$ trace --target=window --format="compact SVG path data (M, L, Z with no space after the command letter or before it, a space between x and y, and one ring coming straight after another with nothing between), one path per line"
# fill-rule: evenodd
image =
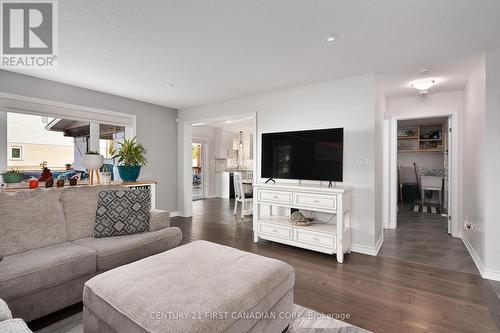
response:
M10 149L10 154L9 159L12 160L23 160L23 147L21 146L11 146Z

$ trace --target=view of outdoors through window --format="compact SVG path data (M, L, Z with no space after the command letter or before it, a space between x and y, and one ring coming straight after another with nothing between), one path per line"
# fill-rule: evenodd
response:
M35 176L45 167L57 172L62 172L70 170L84 172L86 171L82 163L82 159L85 153L90 150L90 123L81 121L12 113L7 113L7 168L12 169L18 169L24 172L30 172ZM115 164L111 158L113 151L123 139L125 135L125 128L120 126L97 124L99 128L99 152L105 159L105 163L109 165Z
M67 164L72 164L74 159L74 146L72 137L65 137L62 132L47 131L46 127L53 118L44 117L12 113L7 113L7 135L8 153L7 164L8 168L13 168L30 171L40 170L43 164L54 170L65 170Z

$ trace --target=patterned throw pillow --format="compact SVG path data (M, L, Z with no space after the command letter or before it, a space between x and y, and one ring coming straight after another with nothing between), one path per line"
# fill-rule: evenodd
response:
M98 238L127 235L142 233L149 230L150 194L149 189L120 189L116 190L103 190L98 193L98 204L96 214L96 223L94 227L94 237Z

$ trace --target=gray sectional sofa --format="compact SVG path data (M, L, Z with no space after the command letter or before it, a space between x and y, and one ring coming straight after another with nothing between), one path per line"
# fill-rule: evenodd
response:
M4 192L0 191L0 254L4 257L0 264L0 297L8 303L14 316L30 321L81 301L84 283L93 276L108 270L175 247L181 242L182 234L179 228L171 227L169 213L165 211L152 210L150 214L150 232L125 236L102 238L93 238L98 192L105 189L116 188L116 186L84 186L59 189L40 189L28 191Z

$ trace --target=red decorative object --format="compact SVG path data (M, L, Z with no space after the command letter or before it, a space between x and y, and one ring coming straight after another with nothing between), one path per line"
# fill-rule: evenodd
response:
M38 179L38 181L46 181L50 178L53 178L53 174L52 176L51 170L46 167L44 167L41 175Z
M39 184L39 181L35 178L31 178L29 181L29 187L30 189L34 189L38 188Z

